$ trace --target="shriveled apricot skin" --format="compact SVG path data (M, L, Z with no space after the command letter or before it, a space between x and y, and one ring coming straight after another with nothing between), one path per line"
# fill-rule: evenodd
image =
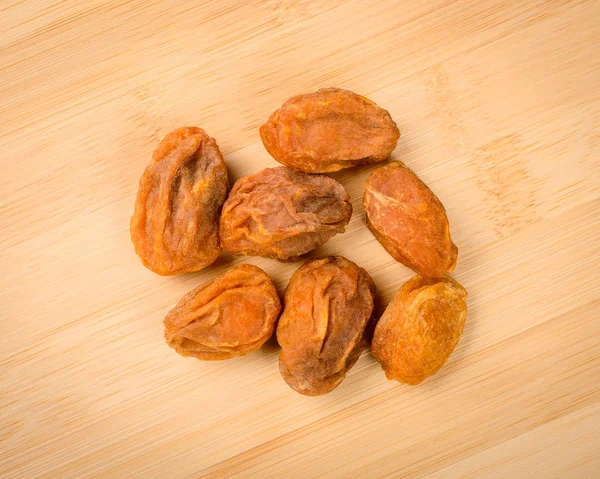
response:
M234 255L256 255L286 261L293 260L323 244L336 234L344 232L352 213L352 208L349 195L341 184L326 175L311 175L299 172L286 167L278 167L266 169L237 181L223 207L220 223L220 236L223 249Z
M260 348L264 342L272 336L281 308L281 302L272 281L262 269L252 265L243 264L232 268L216 278L196 288L183 297L173 310L168 313L164 321L165 331L165 338L168 344L183 356L191 356L205 360L220 360L248 354Z
M202 129L194 127L184 127L169 133L160 143L154 153L151 162L141 177L134 212L130 226L131 238L137 253L146 267L161 275L169 275L200 270L214 262L220 253L218 234L219 213L228 191L228 179L226 166L215 140L206 134Z
M345 258L334 256L309 260L292 275L284 297L284 309L277 327L277 339L282 349L279 358L279 365L282 376L291 388L304 395L313 396L325 394L338 386L368 344L366 333L371 325L374 304L375 286L367 272Z
M388 379L394 379L407 384L416 385L437 372L445 363L455 348L462 334L467 316L466 291L460 284L448 277L436 279L417 276L403 285L385 311L376 326L371 348L372 355L380 362Z
M265 124L260 127L260 134L265 148L278 162L304 172L315 173L331 172L359 165L373 163L385 160L396 147L400 134L397 126L387 111L381 108L369 99L352 92L336 88L327 88L310 94L298 95L287 100L282 107L274 112Z
M440 277L454 270L457 261L458 249L451 239L446 211L442 204L432 191L409 169L399 162L395 161L375 170L368 178L363 199L363 206L367 219L367 225L375 237L392 257L423 276L432 277Z

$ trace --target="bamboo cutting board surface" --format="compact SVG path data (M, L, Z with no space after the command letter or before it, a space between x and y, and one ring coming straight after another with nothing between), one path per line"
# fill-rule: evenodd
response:
M384 477L599 477L600 455L600 1L497 0L331 1L230 1L4 0L0 5L0 459L1 478L174 477L249 478ZM250 356L222 362L204 362L177 356L163 341L162 318L184 293L242 260L223 255L215 265L199 273L163 278L146 271L134 254L128 231L138 180L161 136L180 126L200 126L217 139L234 179L276 165L261 144L257 128L289 96L331 86L357 91L389 110L403 133L392 158L405 162L436 192L448 210L452 234L461 252L454 276L469 290L469 317L460 345L441 372L415 388L388 381L374 359L366 352L336 391L318 398L303 397L289 389L279 375L275 340ZM413 273L390 258L366 228L361 202L365 180L373 167L334 173L353 197L354 214L346 233L335 237L314 254L341 254L369 270L384 305ZM298 265L249 257L271 275L281 293Z

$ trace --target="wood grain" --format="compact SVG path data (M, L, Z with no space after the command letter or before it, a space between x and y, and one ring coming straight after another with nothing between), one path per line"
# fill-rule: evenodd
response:
M240 1L6 0L0 4L0 306L0 476L8 478L61 477L291 477L596 477L600 468L600 16L600 1L496 0L333 1L285 0ZM186 291L242 260L224 256L207 271L167 279L143 269L130 244L128 226L139 177L160 137L181 125L199 125L218 140L234 179L274 164L259 140L258 127L288 96L330 86L344 87L367 96L391 112L403 135L392 157L406 162L438 195L448 210L453 237L460 250L455 277L470 291L468 325L456 351L440 373L416 388L389 382L371 356L365 353L338 390L319 398L305 398L291 391L279 376L275 341L248 357L222 362L202 362L177 356L163 343L162 317ZM384 304L412 273L392 260L366 229L360 200L370 167L333 174L349 189L355 212L347 232L328 242L317 254L341 253L371 272ZM281 293L298 265L250 258L272 276Z

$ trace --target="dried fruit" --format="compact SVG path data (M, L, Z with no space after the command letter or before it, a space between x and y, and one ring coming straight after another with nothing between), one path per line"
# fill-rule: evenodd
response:
M403 285L387 308L377 324L371 346L372 354L381 364L388 379L394 379L412 385L417 384L438 371L444 364L455 348L463 331L467 314L466 291L460 284L448 277L437 279L416 276Z
M130 226L131 236L136 252L146 267L159 274L166 275L200 270L214 262L219 254L218 223L220 209L226 197L228 188L227 170L216 142L200 128L186 127L173 131L162 140L155 151L151 162L141 177L134 212Z
M282 349L279 358L280 372L290 387L302 394L313 396L324 394L338 386L368 344L365 334L371 324L374 302L375 286L367 272L352 262L342 257L327 257L308 261L292 275L284 297L284 309L277 327L277 339Z
M223 250L235 255L257 255L285 261L294 259L320 246L336 234L343 232L350 219L352 211L349 195L341 184L326 175L309 175L284 167L263 170L237 181L223 207L220 223L220 236Z
M269 120L259 130L265 148L278 162L304 172L315 173L337 171L346 168L385 160L395 148L400 136L399 130L387 111L379 107L373 102L364 97L349 91L335 88L321 89L314 93L292 97L270 116Z
M164 321L166 342L180 354L206 360L219 360L245 355L260 348L265 341L271 337L281 309L281 303L273 283L263 270L253 265L243 264L228 270L223 274L191 291L181 299L175 308L169 312Z
M432 191L409 169L399 162L392 162L387 165L376 169L367 180L363 201L363 205L367 218L367 225L377 239L393 258L425 277L440 277L452 271L456 265L458 250L451 239L446 212L442 204Z

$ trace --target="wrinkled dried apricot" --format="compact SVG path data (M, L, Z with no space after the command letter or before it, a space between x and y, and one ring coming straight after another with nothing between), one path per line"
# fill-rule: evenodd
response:
M281 302L272 281L262 269L252 265L244 264L232 268L216 278L196 288L183 297L172 311L168 313L164 321L165 331L165 338L168 344L183 356L191 356L205 360L220 360L245 355L260 348L264 342L272 336L277 319L281 310Z
M449 277L435 279L416 276L403 285L385 311L376 326L371 348L372 354L381 364L388 379L394 379L414 386L435 373L442 367L456 347L464 328L467 312L466 298L468 294L461 285Z
M302 394L312 396L325 394L339 385L367 345L366 333L372 320L375 290L374 283L366 271L347 259L340 257L326 257L308 261L295 272L291 278L284 297L284 308L277 327L277 339L282 349L279 358L280 372L290 387Z
M341 184L326 175L309 175L284 167L266 169L237 181L223 207L220 223L220 236L223 250L235 255L257 255L285 261L294 259L320 246L336 234L344 232L352 213L349 195Z
M160 143L154 153L151 162L142 175L130 227L131 237L136 251L145 266L160 275L169 275L200 270L214 262L219 254L218 223L220 209L227 195L228 185L227 169L215 140L207 135L201 128L185 127L171 132Z
M398 129L388 112L366 98L350 91L330 87L310 94L299 95L291 98L272 114L268 120L259 130L265 148L278 162L304 172L315 173L331 172L359 165L377 162L385 160L396 147L400 134Z
M363 201L363 205L367 219L367 225L377 239L392 257L420 274L429 277L440 277L452 271L456 265L458 250L451 239L448 220L445 209L437 197L412 171L399 162L393 162L376 169L367 180Z

